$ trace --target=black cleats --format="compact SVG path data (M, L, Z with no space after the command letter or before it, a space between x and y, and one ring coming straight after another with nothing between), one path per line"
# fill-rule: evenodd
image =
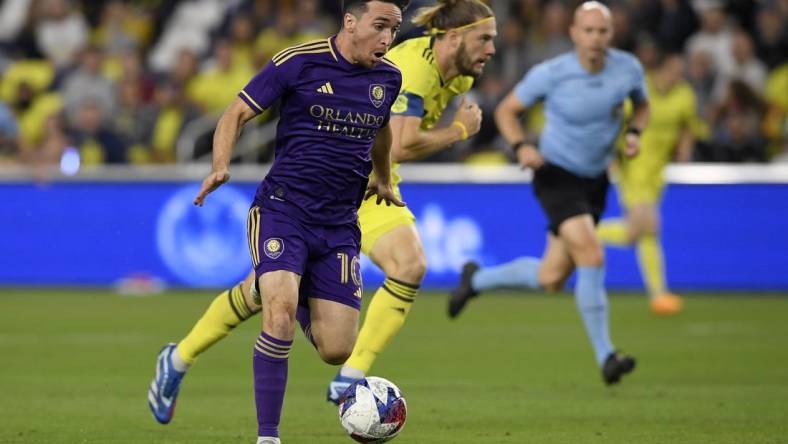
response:
M478 292L474 290L471 284L472 277L479 268L478 264L472 261L464 264L461 273L461 277L459 286L450 292L448 306L448 314L450 318L456 318L464 308L470 299L477 296Z
M621 377L626 374L631 372L636 367L636 361L634 357L626 355L620 355L614 352L608 356L602 368L602 376L604 381L608 386L619 382Z

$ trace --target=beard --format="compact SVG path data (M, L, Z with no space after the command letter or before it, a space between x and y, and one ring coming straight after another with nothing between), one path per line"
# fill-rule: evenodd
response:
M471 59L466 50L465 42L462 42L459 47L455 59L455 64L460 74L466 76L470 76L476 78L480 76L482 72L474 70L475 61Z

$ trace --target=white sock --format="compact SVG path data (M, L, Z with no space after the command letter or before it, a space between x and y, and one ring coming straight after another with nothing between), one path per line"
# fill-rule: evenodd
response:
M360 370L350 367L344 364L340 370L340 376L347 377L355 379L360 379L365 377L365 373Z
M173 366L175 370L182 373L187 371L190 366L189 364L182 360L176 347L173 351L171 355L171 359Z

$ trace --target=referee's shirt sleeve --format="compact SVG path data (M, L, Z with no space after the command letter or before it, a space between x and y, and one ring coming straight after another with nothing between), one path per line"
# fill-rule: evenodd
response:
M540 63L531 69L518 84L514 87L514 94L524 106L529 107L542 100L547 96L550 88L550 83L549 66L545 63Z
M635 57L631 57L633 66L632 71L632 83L633 85L629 95L629 96L635 106L647 101L648 97L647 88L645 78L644 70L640 62Z

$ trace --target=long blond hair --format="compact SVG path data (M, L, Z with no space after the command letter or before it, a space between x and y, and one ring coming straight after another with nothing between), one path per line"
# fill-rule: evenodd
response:
M464 27L484 19L494 17L494 14L491 8L480 0L438 0L437 5L420 8L412 20L417 25L426 27L430 33L439 37L446 32L452 29Z

